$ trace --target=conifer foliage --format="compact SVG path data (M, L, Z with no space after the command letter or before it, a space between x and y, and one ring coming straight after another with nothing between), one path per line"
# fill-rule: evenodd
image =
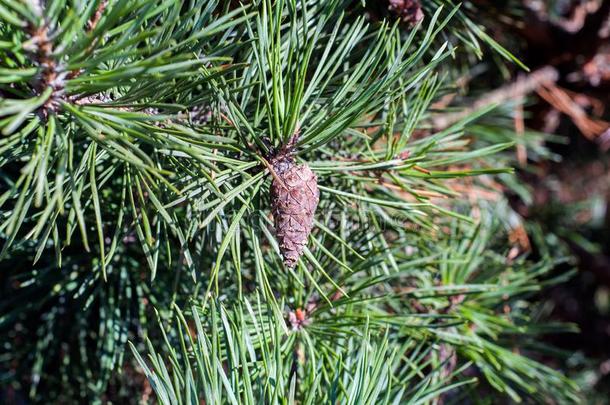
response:
M536 360L548 351L537 343L537 335L556 327L535 323L535 306L527 300L552 280L549 273L560 258L514 256L506 239L510 210L501 201L466 203L456 184L484 187L493 176L512 172L497 156L514 145L478 122L487 111L473 111L441 129L432 120L446 108L442 103L469 52L512 56L449 1L393 2L389 11L403 4L399 18L377 19L366 2L346 0L258 0L242 3L208 0L0 0L0 237L3 244L0 256L0 398L19 398L31 403L146 402L153 394L159 403L437 403L464 398L494 397L572 402L578 398L575 385L560 374Z

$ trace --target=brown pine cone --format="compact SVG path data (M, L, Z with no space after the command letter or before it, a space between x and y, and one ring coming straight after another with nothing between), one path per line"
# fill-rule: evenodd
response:
M308 237L313 227L313 217L319 201L319 190L317 184L317 177L306 164L297 165L289 158L275 158L271 163L277 177L273 180L271 188L271 202L275 228L280 250L285 265L290 268L295 266L307 243Z

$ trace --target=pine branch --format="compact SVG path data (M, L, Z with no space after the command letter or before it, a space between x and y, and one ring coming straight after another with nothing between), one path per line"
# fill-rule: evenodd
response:
M124 355L127 340L160 403L227 402L429 403L467 394L476 400L480 380L515 399L539 400L550 393L562 403L576 399L576 387L558 373L512 349L516 337L524 338L523 353L534 347L536 333L546 329L532 324L527 299L548 282L554 262L548 256L534 263L506 244L501 229L515 222L508 208L480 202L476 213L462 193L470 187L487 187L492 181L509 183L514 133L505 106L486 108L535 87L552 72L539 72L466 109L442 128L430 130L431 111L443 96L466 55L478 56L484 43L506 59L513 57L467 14L446 1L422 2L425 19L413 27L373 20L354 0L256 1L236 8L234 2L117 0L71 3L59 0L41 3L1 0L0 5L0 129L6 136L0 140L0 236L4 243L0 259L8 271L0 286L0 333L10 338L0 350L1 372L29 388L32 401L100 399L122 367L133 369L132 358ZM294 203L275 224L270 215L271 185L281 179L293 199L296 191L313 190L313 178L320 191L318 209L305 215L309 231L298 236L299 254L288 257L279 226L304 215ZM525 130L520 140L533 158L551 156L536 134ZM296 188L285 173L310 176ZM150 326L155 307L162 328ZM455 43L466 44L468 51L456 53Z

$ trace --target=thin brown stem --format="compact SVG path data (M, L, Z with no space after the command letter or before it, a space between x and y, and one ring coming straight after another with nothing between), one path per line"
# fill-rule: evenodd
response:
M471 106L459 112L443 114L438 115L432 119L432 127L436 130L442 130L466 118L472 114L485 108L495 105L501 104L509 100L519 99L541 87L542 85L556 82L560 76L558 72L553 66L546 66L508 84L488 93L475 101Z

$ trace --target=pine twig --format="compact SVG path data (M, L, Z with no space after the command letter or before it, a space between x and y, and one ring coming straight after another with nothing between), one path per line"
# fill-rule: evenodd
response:
M544 84L553 83L557 81L559 77L558 71L553 66L547 66L535 71L524 77L520 78L509 84L501 87L476 100L471 106L459 112L443 114L437 116L432 119L432 127L436 130L442 130L466 118L470 115L478 111L491 106L501 104L509 100L522 98L526 95L531 93Z
M65 81L65 73L60 72L57 60L53 57L54 50L54 46L52 42L48 23L44 22L39 26L30 25L27 29L30 38L24 45L24 49L31 53L33 63L41 68L40 74L36 78L32 85L34 90L37 94L41 94L49 87L54 90L51 95L41 108L40 113L46 117L50 111L54 111L59 105L58 100L64 95Z
M87 23L87 34L90 34L94 31L102 17L103 13L106 8L108 4L108 0L102 0L98 5L98 6L93 14L90 18ZM78 77L82 73L83 69L74 70L68 74L68 79L73 79ZM95 38L92 42L87 49L87 54L91 51L98 41L98 38Z
M590 118L586 111L579 105L574 100L566 91L555 85L543 85L536 92L553 107L562 113L570 117L572 121L586 138L590 140L599 142L603 140L604 133L610 130L610 123L602 120L598 120Z

